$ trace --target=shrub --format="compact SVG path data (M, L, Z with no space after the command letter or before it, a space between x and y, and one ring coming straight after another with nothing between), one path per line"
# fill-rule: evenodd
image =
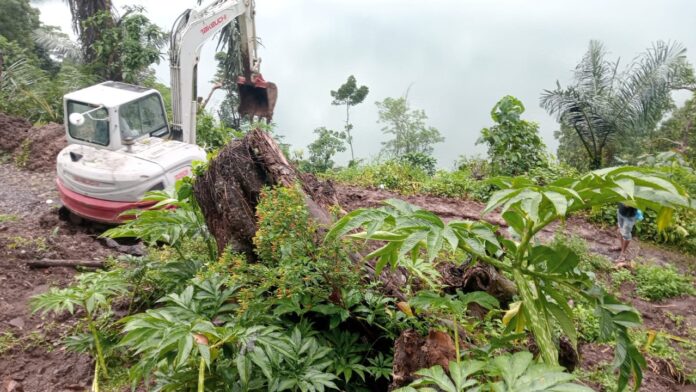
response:
M635 271L636 281L637 285L636 290L637 294L642 297L651 300L659 300L678 296L686 294L692 295L696 294L693 280L690 276L682 274L670 265L665 266L651 265L639 265Z
M523 174L536 167L546 166L545 146L539 135L537 123L522 120L521 116L525 109L524 105L517 98L510 96L505 96L491 109L491 117L497 125L482 130L477 144L486 144L488 148L488 155L492 171L496 175L514 176Z
M361 166L354 166L326 173L322 176L343 183L366 187L377 187L391 190L405 195L422 194L445 197L470 198L482 201L486 200L495 188L486 182L475 179L468 169L457 170L452 172L440 170L430 177L425 171L411 165L396 161L388 161L384 163Z

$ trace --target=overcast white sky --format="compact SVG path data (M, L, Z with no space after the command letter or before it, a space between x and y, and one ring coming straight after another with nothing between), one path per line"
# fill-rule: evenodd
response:
M357 157L369 159L377 154L385 137L381 134L374 102L389 97L401 96L410 85L409 99L413 107L424 109L429 117L429 125L436 126L447 139L434 150L441 166L449 168L459 155L485 155L484 146L474 146L481 128L491 124L489 111L501 96L510 94L520 98L527 107L525 118L539 122L541 135L552 152L558 146L552 135L559 125L537 104L542 90L554 87L556 80L564 84L570 80L570 72L585 52L590 39L602 40L614 57L620 57L625 64L656 40L674 40L685 44L690 62L696 64L696 1L686 0L420 0L257 0L257 32L263 43L261 50L263 76L279 85L279 97L274 119L278 130L294 148L304 147L314 139L313 129L323 126L339 130L343 127L345 110L331 105L330 90L335 89L351 74L371 89L366 101L351 111ZM187 8L195 7L197 0L114 0L115 5L136 4L144 6L153 21L168 31L176 17ZM70 13L63 0L45 0L38 6L43 23L60 26L66 32L70 30ZM200 96L210 90L203 89L214 73L214 41L204 48L199 73ZM169 85L167 58L156 69L159 80ZM345 161L348 156L345 152L338 161Z

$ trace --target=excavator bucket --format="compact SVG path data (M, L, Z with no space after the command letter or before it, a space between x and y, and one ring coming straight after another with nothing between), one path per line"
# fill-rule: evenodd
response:
M270 122L272 118L277 98L277 87L274 83L265 81L261 75L257 74L252 77L252 81L248 81L243 77L239 77L237 82L240 102L239 100L238 112L242 118L247 117L254 118L254 117L263 118Z

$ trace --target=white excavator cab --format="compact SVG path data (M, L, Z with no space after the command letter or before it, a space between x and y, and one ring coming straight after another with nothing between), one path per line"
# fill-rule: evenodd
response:
M132 141L145 137L155 137L164 138L169 136L170 131L163 100L159 92L153 89L117 82L106 82L67 94L64 98L64 111L66 115L66 122L67 136L69 144L81 144L114 151L118 150Z
M125 218L121 214L125 211L149 206L139 201L147 191L171 188L177 180L190 175L193 161L205 161L206 152L198 146L169 139L170 131L162 97L156 90L117 82L106 82L64 95L64 102L66 135L69 145L60 152L57 158L57 184L62 203L72 214L94 221L109 223L119 223Z

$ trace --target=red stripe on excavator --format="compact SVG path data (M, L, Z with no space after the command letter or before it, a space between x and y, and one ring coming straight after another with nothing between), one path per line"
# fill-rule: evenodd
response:
M120 216L120 214L131 209L145 208L152 206L155 202L121 202L98 199L79 194L65 187L59 179L55 179L62 204L69 210L79 216L86 219L98 222L115 224L123 222L132 217L126 216Z

